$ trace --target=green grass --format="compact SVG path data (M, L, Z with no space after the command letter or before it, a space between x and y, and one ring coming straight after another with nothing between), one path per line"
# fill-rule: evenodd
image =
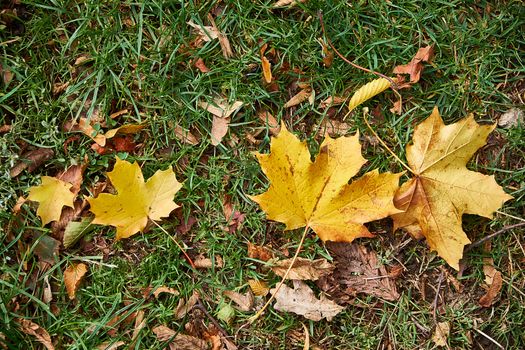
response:
M134 324L122 324L113 337L108 334L107 322L116 316L145 310L146 325L138 335L135 349L160 349L164 347L150 330L161 323L184 333L184 325L198 315L175 321L172 315L180 297L143 298L144 287L165 285L178 289L182 298L198 290L209 313L216 316L226 290L246 291L248 278L260 278L273 283L279 280L247 256L246 241L272 246L277 252L285 246L293 255L301 232L282 232L283 226L265 220L264 214L246 195L262 192L268 184L250 151L268 151L270 134L255 115L258 108L268 108L317 150L319 142L318 126L329 112L318 108L319 102L331 95L347 95L375 77L353 68L337 58L328 69L322 65L318 11L322 9L328 34L342 54L365 67L390 75L394 66L408 62L420 46L435 45L436 56L432 64L426 65L420 83L402 92L405 112L399 116L388 111L396 97L390 90L364 104L372 110L377 107L383 117L370 119L374 128L389 147L402 157L415 125L425 119L437 104L447 124L473 113L479 121L492 122L511 107L522 107L525 66L523 61L525 10L520 1L498 1L479 4L475 1L308 1L290 9L271 10L272 1L235 0L221 3L222 13L215 18L218 27L228 36L236 56L225 60L217 40L191 49L193 36L187 21L209 25L207 14L215 8L215 2L113 1L24 1L17 8L19 18L7 15L0 16L0 63L15 76L9 84L0 83L0 125L9 124L12 130L0 135L0 328L13 348L37 348L35 339L17 329L15 318L30 318L48 331L58 349L93 349L106 340L130 342ZM136 154L119 154L140 163L146 178L171 164L185 187L175 196L183 218L196 217L197 224L177 240L187 245L189 255L222 256L224 267L193 272L172 240L157 228L123 242L113 243L114 229L99 227L85 240L108 246L87 252L84 243L60 252L53 266L42 267L34 253L41 235L51 234L49 227L42 227L33 207L25 204L19 217L11 213L13 205L43 175L51 175L88 157L83 194L112 168L115 154L99 155L90 149L92 141L84 135L63 132L64 122L81 117L107 116L126 107L131 113L115 121L107 119L108 127L147 121L147 129L135 138L142 145ZM392 233L388 220L373 225L386 232L377 239L358 241L376 250L381 259L394 264L398 258L408 269L397 282L402 297L394 303L362 296L331 322L312 322L295 315L268 310L255 326L240 330L236 342L240 349L285 349L301 347L302 322L310 329L311 343L325 349L433 349L433 292L423 297L420 288L436 289L441 267L455 273L422 243L412 242L395 254L393 247L403 241L403 232ZM490 255L478 248L466 253L461 295L444 280L435 320L451 322L450 349L496 348L480 331L509 349L518 349L525 341L522 329L525 319L523 231L517 229L494 238ZM496 176L497 181L515 198L501 211L523 217L525 189L523 127L496 130L494 139L471 161L471 169ZM215 148L210 144L211 115L197 106L198 100L210 101L218 93L246 104L234 117L224 142ZM482 309L476 302L483 293L483 257L491 256L505 278L499 301L492 308ZM52 148L56 155L36 170L11 179L8 172L24 150L34 147ZM82 256L89 261L90 271L74 302L69 300L61 281L67 264ZM473 241L517 221L499 214L494 221L468 216L464 218L465 230ZM279 53L272 68L280 86L279 92L268 92L261 79L259 43L266 42ZM363 170L399 171L403 170L381 147L368 145L362 152L369 161ZM311 83L316 92L316 102L285 110L281 107L296 91L290 86L299 78ZM226 233L221 203L227 193L247 219L235 234ZM197 147L182 143L173 132L175 122L202 137ZM321 242L309 236L301 255L310 258L328 256ZM233 336L252 314L237 312L233 322L220 324ZM371 136L358 110L347 119L353 130ZM200 56L212 71L203 74L187 62ZM174 216L160 222L165 229L173 233L181 221ZM53 299L50 305L43 302L44 279L52 285ZM64 93L53 95L53 84L69 82ZM251 144L244 135L260 131L258 145ZM339 108L333 118L340 119L347 113L346 107ZM73 135L81 136L64 150L64 142ZM75 67L76 58L87 56L90 61Z

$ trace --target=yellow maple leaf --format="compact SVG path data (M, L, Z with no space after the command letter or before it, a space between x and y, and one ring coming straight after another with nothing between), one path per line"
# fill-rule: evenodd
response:
M286 224L286 231L307 226L316 232L323 241L351 241L358 237L371 237L372 235L363 223L383 218L398 211L393 204L393 196L398 187L400 174L385 173L381 174L375 169L349 184L349 179L356 174L366 161L361 155L361 148L358 135L333 139L327 136L321 145L319 154L313 163L306 144L289 132L283 123L280 133L271 140L270 154L256 154L262 169L271 183L267 192L250 198L259 204L269 219Z
M69 190L74 185L63 181L53 177L46 176L42 176L42 181L41 185L32 187L31 188L27 199L32 201L39 202L39 206L37 210L37 215L41 218L43 226L52 221L58 221L60 218L63 206L73 207L74 206L73 202L76 195Z
M140 168L137 162L133 163L121 160L117 156L114 170L106 174L117 191L116 195L104 193L95 198L87 198L92 212L96 215L92 223L115 226L117 228L116 239L127 238L144 229L149 219L158 220L169 215L171 211L179 207L173 200L174 196L182 186L177 180L172 168L162 171L158 171L145 182Z
M486 143L486 138L496 125L478 125L471 115L451 125L445 125L436 106L430 116L415 128L412 144L407 146L407 161L415 177L402 185L395 197L395 205L404 212L393 216L395 228L403 228L416 237L424 235L431 249L436 251L451 266L458 270L464 246L471 242L462 229L462 217L463 213L480 215L491 219L493 213L512 197L505 193L492 177L466 169L466 164L476 151Z

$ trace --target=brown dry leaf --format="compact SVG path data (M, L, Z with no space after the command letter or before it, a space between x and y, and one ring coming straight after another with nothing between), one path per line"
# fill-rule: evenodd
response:
M6 85L4 86L8 86L14 77L14 73L9 69L5 67L3 67L0 63L0 73L2 77L3 83Z
M402 100L399 99L395 101L392 108L390 108L390 112L400 115L402 114Z
M204 109L213 114L212 128L211 133L211 141L212 145L217 146L221 142L223 138L227 133L230 121L230 116L236 111L243 106L244 103L240 101L236 101L232 104L229 104L225 98L219 98L215 98L213 104L201 101L198 104L198 106Z
M57 83L53 84L52 93L55 97L56 96L65 91L70 84L70 82L66 82L64 83Z
M261 59L262 68L263 72L263 76L266 83L271 83L273 78L272 76L271 65L270 61L264 56L262 56Z
M278 292L275 288L269 291L275 295L276 302L274 305L274 309L281 311L292 312L314 321L319 321L324 318L325 318L329 321L345 308L340 306L328 299L322 294L319 300L316 298L313 291L303 282L295 280L293 282L294 288L292 289L283 284Z
M82 263L74 264L68 266L64 272L64 282L70 300L75 299L77 290L83 278L87 272L88 268L86 264Z
M326 242L326 246L334 259L335 269L332 275L320 279L317 284L321 289L330 295L339 303L347 303L352 298L361 293L371 295L391 301L397 300L400 296L397 290L392 274L378 261L376 253L368 250L363 245L340 242Z
M217 255L215 255L215 259L213 262L212 259L206 257L202 254L199 254L194 260L194 266L197 268L201 268L206 269L215 267L216 268L222 268L223 266L223 260L221 256Z
M182 142L192 145L196 145L199 143L199 139L191 133L191 132L184 129L180 126L179 125L175 125L174 129L175 137Z
M273 258L274 257L272 252L267 248L263 246L261 246L255 245L249 242L247 243L248 247L248 257L254 259L260 260L263 261L267 261Z
M35 323L29 320L18 318L17 322L20 326L21 329L24 333L35 337L37 341L41 343L48 350L53 350L55 349L52 343L51 338L49 334L46 330Z
M462 214L475 214L490 218L504 203L512 198L496 182L494 177L468 170L466 164L478 149L485 145L487 137L496 125L479 125L471 115L451 125L445 125L436 106L430 117L415 127L412 144L408 145L406 151L408 163L414 176L399 189L394 200L397 208L404 212L393 215L394 229L403 228L414 236L424 235L431 250L435 250L449 265L458 270L464 247L470 241L462 228Z
M280 130L280 126L278 122L274 116L269 112L265 110L260 110L257 114L257 116L268 128L270 132L273 136L277 136L279 134Z
M297 105L311 98L312 94L314 94L314 91L309 85L301 90L289 100L287 101L283 107L284 108L289 108Z
M522 109L516 108L511 108L500 116L498 120L498 126L506 129L525 125L524 124L525 118L525 113Z
M331 120L332 119L324 119L319 127L319 133L321 137L327 134L331 137L337 137L341 135L346 135L350 131L352 127L348 123L341 122L335 119Z
M220 31L219 31L218 27L217 27L213 17L210 12L207 17L215 31L218 33L219 44L220 44L223 55L226 59L230 58L234 56L233 53L230 43L226 35Z
M96 349L99 350L115 350L124 345L125 345L125 342L123 341L118 341L113 343L110 341L106 341L108 342L103 342L102 344L98 345Z
M227 297L233 301L237 304L237 307L240 311L247 312L252 310L254 305L254 296L251 291L252 290L248 290L245 294L243 294L233 291L225 291L224 290L223 295Z
M116 112L110 114L109 117L110 119L114 119L123 115L125 115L129 113L129 110L127 109L123 109Z
M162 286L154 290L153 295L156 297L154 298L159 298L159 295L162 293L166 293L171 294L177 296L179 295L179 292L173 288L168 287L164 286Z
M210 70L205 64L203 59L201 58L199 58L193 63L196 68L200 70L199 71L203 73L207 73L211 71Z
M324 100L319 104L319 108L321 109L325 109L329 107L334 106L340 105L346 102L347 98L342 97L338 96L330 96Z
M194 307L197 302L199 298L199 295L195 290L192 295L189 297L187 301L186 301L182 298L180 299L178 304L175 310L174 311L174 317L178 320L184 318L189 311Z
M77 165L73 165L58 174L57 174L56 178L62 181L69 183L73 185L69 190L74 194L77 195L83 182L83 174L87 166L87 162Z
M310 280L314 281L324 276L331 274L336 267L323 258L314 260L298 257L294 263L293 267L290 270L287 279L296 280ZM275 263L271 268L274 273L283 278L293 259L287 259L285 260L281 260Z
M43 283L43 297L42 299L45 304L50 304L53 298L52 291L49 281L49 278L47 274L44 276Z
M10 131L11 131L12 127L12 125L5 124L1 126L0 127L0 134L6 133Z
M76 59L74 63L74 66L78 66L88 62L92 60L92 57L88 54L83 54L76 58Z
M492 283L487 291L485 295L482 296L479 300L479 304L483 307L490 307L498 296L502 287L502 276L501 272L498 271L497 270L492 278Z
M186 23L196 30L197 33L200 38L200 40L207 42L211 41L218 38L219 36L218 30L217 30L212 26L205 26L196 24L192 21L191 20Z
M308 0L280 0L278 1L271 6L274 8L289 6L291 7L296 5L299 3L303 3L307 1Z
M322 60L325 67L329 67L332 65L334 57L334 53L331 51L329 46L323 39L319 39L319 42L321 46L323 59Z
M427 62L430 63L433 57L434 52L432 46L427 46L423 48L420 48L412 60L408 64L404 65L400 65L394 68L393 73L398 74L410 74L410 83L417 83L420 79L421 73L423 69L423 62Z
M131 343L129 346L130 350L131 349L135 347L135 344L141 331L145 326L146 324L146 320L144 320L144 316L145 314L144 310L138 310L136 314L133 332L132 334Z
M447 342L450 331L450 327L449 322L440 322L436 324L436 328L434 333L432 337L432 341L434 342L436 346L441 346L439 347L447 346Z
M249 282L248 283L255 296L265 296L269 293L269 288L266 282L252 279L251 279L247 281Z
M15 178L23 172L21 171L27 170L28 174L35 170L42 165L48 160L54 156L54 152L52 149L42 148L37 148L37 149L26 152L20 156L20 158L10 170L10 174L11 178Z
M170 341L168 345L170 350L208 350L208 345L204 340L177 332L165 326L157 326L152 329L153 333L156 335L158 340L163 342Z
M92 125L99 122L94 118L89 119L87 118L80 118L78 123L67 122L64 126L64 129L68 132L79 131L89 137L101 147L105 146L106 142L106 137L102 134L97 131Z

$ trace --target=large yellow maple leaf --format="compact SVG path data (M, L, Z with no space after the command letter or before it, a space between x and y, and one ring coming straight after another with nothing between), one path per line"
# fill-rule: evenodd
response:
M182 186L177 180L172 168L157 172L145 182L140 168L137 162L131 163L117 158L113 171L106 173L117 193L116 195L104 193L95 198L88 198L92 211L96 216L92 223L115 226L117 228L116 239L127 238L144 229L149 219L158 220L169 215L171 211L179 207L173 200L174 196Z
M416 237L425 236L431 250L435 250L451 266L458 270L464 246L471 242L462 229L462 214L467 213L492 218L493 213L512 197L505 193L492 177L466 169L466 164L476 151L485 144L488 135L496 125L478 125L471 115L451 125L445 125L436 106L430 116L415 128L412 144L407 146L407 161L415 177L402 185L395 197L395 204L403 213L393 215L395 229L403 228Z
M39 206L37 210L37 215L40 216L43 226L52 221L58 221L60 218L63 206L67 206L73 208L74 204L73 203L76 194L70 191L73 184L63 181L53 177L46 176L42 176L42 184L31 188L27 199L33 201L39 202Z
M287 224L286 231L307 226L317 233L323 241L350 241L359 237L371 237L372 235L363 224L398 212L393 203L393 196L398 187L400 174L385 173L381 174L375 169L349 184L349 179L355 175L366 161L361 155L361 148L358 135L333 139L327 136L321 145L319 154L313 163L306 144L289 132L283 123L280 133L272 139L269 154L256 154L262 169L271 183L267 192L250 198L259 204L269 219Z

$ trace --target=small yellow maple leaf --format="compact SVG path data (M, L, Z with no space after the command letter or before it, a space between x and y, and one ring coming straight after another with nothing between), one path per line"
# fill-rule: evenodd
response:
M174 196L182 186L177 180L172 168L162 171L158 171L145 182L140 168L137 162L132 164L117 157L114 169L107 174L113 186L118 191L116 195L104 193L95 198L88 198L92 211L96 216L92 223L97 224L110 225L117 228L116 239L127 238L144 229L149 219L158 220L169 215L171 211L179 207L173 200Z
M496 125L478 125L471 115L451 125L445 125L436 106L430 116L415 128L412 144L407 146L407 157L408 163L415 177L402 185L395 197L396 206L405 212L393 216L395 228L403 228L416 237L424 235L431 249L436 251L451 266L458 270L464 246L471 242L462 229L462 217L463 213L480 215L491 219L493 213L512 197L504 192L493 177L466 169L466 164L476 151L486 143L486 138Z
M41 185L32 187L31 188L27 199L32 201L39 202L39 206L37 210L37 215L41 218L43 226L52 221L58 221L60 218L63 206L74 207L73 201L76 195L69 190L74 185L63 181L53 177L46 176L42 176L42 181Z
M287 230L297 229L306 225L314 230L323 241L351 241L358 237L371 237L372 235L362 223L377 220L398 212L393 203L393 197L398 187L400 174L384 173L380 175L376 169L349 184L349 179L356 174L366 161L361 155L361 148L358 135L333 139L327 136L321 145L319 154L313 163L306 144L289 132L283 123L280 134L272 139L269 154L256 154L262 169L271 183L267 192L250 198L259 204L269 219L285 223Z

